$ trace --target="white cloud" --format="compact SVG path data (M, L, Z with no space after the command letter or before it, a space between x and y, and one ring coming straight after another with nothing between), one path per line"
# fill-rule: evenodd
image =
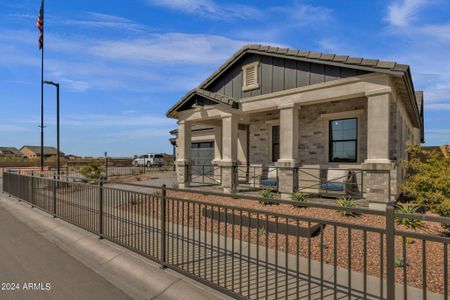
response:
M426 25L420 28L420 31L425 34L435 38L442 42L450 42L450 23L446 23L448 24L436 24Z
M431 1L425 0L399 0L388 6L388 14L386 19L391 25L396 26L404 27L409 25L412 21L416 19L419 12L421 8L425 5Z
M82 19L61 19L57 17L52 19L57 23L68 25L83 26L92 28L96 28L115 29L123 31L128 31L143 32L149 29L148 27L137 23L133 21L126 18L101 13L91 12L86 12Z
M125 61L139 63L163 64L172 63L193 64L204 65L221 63L228 57L244 45L248 41L236 40L222 36L216 35L174 33L167 33L165 34L155 34L131 40L101 41L90 47L89 51L96 56Z
M187 13L198 15L208 18L217 19L250 19L261 18L264 14L258 9L251 6L239 4L219 4L212 0L146 0L149 4Z
M273 10L281 14L280 15L290 19L289 23L292 25L300 26L323 23L328 22L332 17L332 10L328 8L320 6L315 6L307 4L300 3L296 3L292 6L278 7L274 7Z

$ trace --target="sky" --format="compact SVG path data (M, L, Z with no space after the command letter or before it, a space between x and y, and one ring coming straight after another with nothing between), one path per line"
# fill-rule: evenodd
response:
M395 61L410 65L416 90L425 90L425 133L426 145L450 144L450 0L391 0L261 1L177 0L88 0L67 1L45 0L45 79L61 83L61 149L66 153L88 156L101 156L106 150L110 156L127 156L152 152L171 152L169 130L176 128L176 121L165 117L165 113L177 100L205 79L230 56L245 44L259 43L298 49ZM35 26L41 0L0 0L0 146L40 145L40 52L38 48L38 34ZM45 145L56 145L55 114L55 87L45 86Z

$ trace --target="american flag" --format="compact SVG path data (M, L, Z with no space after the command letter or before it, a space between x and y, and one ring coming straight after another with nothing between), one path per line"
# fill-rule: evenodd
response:
M39 48L40 50L43 49L43 39L44 21L44 1L42 1L41 4L39 15L37 19L36 26L39 32Z

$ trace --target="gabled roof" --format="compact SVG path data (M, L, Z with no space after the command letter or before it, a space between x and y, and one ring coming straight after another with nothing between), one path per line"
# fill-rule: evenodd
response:
M44 146L44 154L49 155L56 155L57 153L57 149L54 147L48 146ZM36 146L24 145L20 150L24 149L22 148L27 148L33 152L39 155L41 152L41 148L40 146ZM64 153L60 151L60 154L64 154Z
M357 69L369 71L387 73L391 75L395 75L400 76L409 69L408 65L402 64L392 61L386 61L375 59L370 59L359 57L353 57L345 55L327 54L318 52L298 50L286 48L272 47L272 46L256 44L251 44L243 47L232 56L209 77L198 86L204 90L210 83L227 69L246 53L251 53L270 56L281 57L303 61Z
M167 112L167 116L172 116L172 113L178 109L184 104L191 100L195 96L200 96L211 101L221 104L229 105L232 108L238 108L238 101L231 97L216 93L197 88L190 91L184 96Z
M345 55L327 54L318 52L298 50L286 48L272 47L267 45L251 44L243 47L233 55L204 81L195 89L191 91L167 111L167 116L174 117L174 113L185 103L187 97L191 97L195 92L202 91L206 93L214 94L209 96L217 101L222 102L221 97L230 98L220 94L208 92L206 89L222 74L247 53L283 58L307 62L361 70L365 71L383 73L397 77L402 81L411 102L412 110L415 115L416 123L420 123L420 113L417 101L409 65L399 63L392 61L385 61L377 59L371 59L359 57L353 57ZM236 99L231 98L234 102L238 103Z
M22 155L22 154L17 148L13 147L0 147L0 153L3 152L3 154L7 154L9 153L13 155Z

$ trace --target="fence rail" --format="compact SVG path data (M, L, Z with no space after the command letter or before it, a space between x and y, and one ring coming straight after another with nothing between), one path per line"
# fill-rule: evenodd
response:
M450 218L397 213L390 204L385 212L359 208L343 208L313 203L304 203L305 207L334 211L339 210L360 214L378 220L377 226L369 225L364 222L346 221L318 217L304 213L283 212L282 205L294 203L288 200L270 200L281 206L257 208L249 204L262 200L258 197L248 197L241 199L239 206L233 206L233 195L220 194L230 198L228 202L215 202L207 200L208 195L216 197L219 193L208 193L198 194L194 197L181 196L182 190L163 187L148 187L159 192L146 193L116 188L102 182L94 184L79 183L7 172L3 176L3 190L15 197L58 217L151 259L166 267L173 269L236 298L245 299L322 299L326 298L343 299L361 298L368 299L448 299L448 237L410 231L396 228L395 218L419 219L423 221L450 224ZM414 260L408 246L413 239L419 259ZM411 279L411 271L421 275ZM419 286L412 287L416 281L422 282ZM396 262L402 258L401 266Z

